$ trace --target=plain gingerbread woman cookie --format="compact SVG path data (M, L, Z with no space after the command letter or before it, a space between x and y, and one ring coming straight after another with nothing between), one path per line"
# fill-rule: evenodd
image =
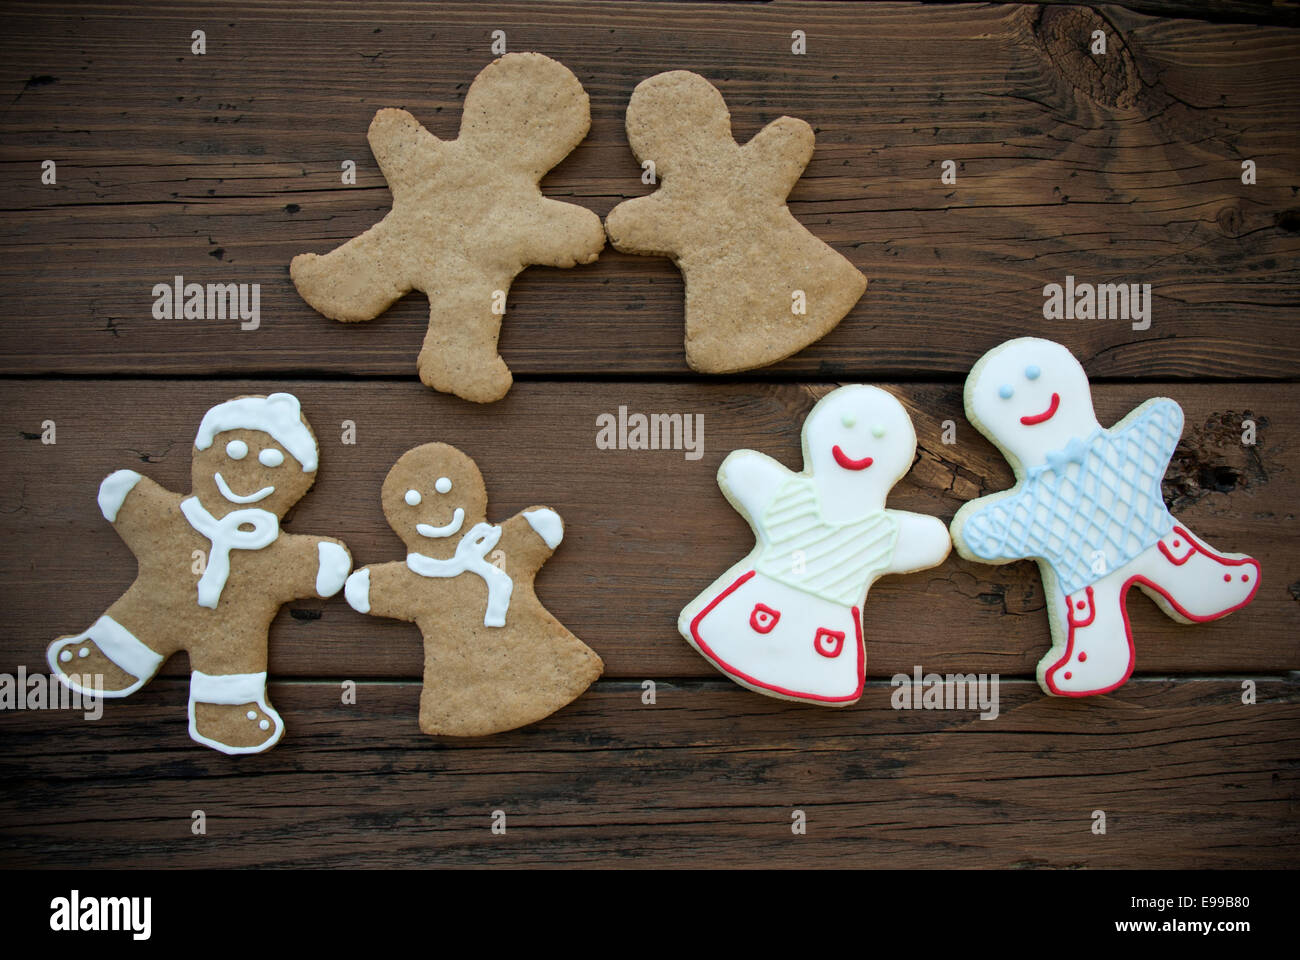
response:
M661 187L652 194L620 203L609 214L605 224L612 246L623 252L672 258L683 274L685 286L685 355L691 369L709 373L728 373L764 366L794 354L831 331L863 295L868 280L845 258L814 236L791 215L785 200L812 157L815 136L807 122L786 116L773 121L742 147L733 139L729 113L720 92L701 76L684 70L649 77L636 87L626 112L627 137L638 161L652 163Z
M293 258L290 274L301 296L321 314L347 323L373 319L412 289L424 291L430 303L429 328L417 361L421 380L430 387L481 403L504 397L513 381L496 348L506 295L515 276L529 264L568 267L596 260L605 242L599 216L585 208L542 196L539 180L579 144L590 127L589 99L576 77L563 65L538 53L507 54L486 67L472 83L465 100L459 138L442 142L402 109L380 109L371 124L367 138L394 197L392 211L369 230L322 257L309 252Z
M952 538L961 557L997 565L1025 558L1037 560L1047 595L1052 647L1037 666L1038 683L1050 694L1079 697L1106 693L1122 685L1134 671L1135 655L1125 604L1129 587L1136 586L1172 618L1182 624L1215 620L1248 604L1259 588L1259 563L1244 554L1220 554L1172 517L1164 502L1160 485L1182 432L1183 412L1175 401L1158 397L1141 404L1112 428L1097 423L1086 372L1066 347L1044 339L1020 338L993 348L978 361L965 381L964 400L967 418L1000 449L1015 471L1015 487L964 504L951 523Z
M419 712L420 730L431 735L481 736L525 726L550 715L582 694L603 672L603 661L547 611L534 592L534 576L563 539L563 523L556 512L546 507L530 507L498 525L486 522L487 494L481 475L473 460L449 444L431 443L410 450L398 460L383 483L381 498L386 519L407 546L406 560L361 567L348 578L345 593L348 603L361 613L415 622L424 637L425 665Z
M191 495L174 494L132 470L118 470L100 484L99 509L136 556L139 573L127 592L84 633L55 640L46 657L55 676L72 689L95 695L91 677L103 677L103 697L126 697L144 685L173 653L187 651L192 670L188 711L191 738L227 754L257 753L270 748L284 735L283 720L266 699L268 626L282 604L298 598L332 596L342 588L352 564L348 550L338 540L282 532L281 518L313 485L318 464L317 443L294 395L279 393L268 396L244 396L215 406L204 415L193 447Z
M849 385L828 393L810 411L802 430L804 470L798 474L753 449L733 451L722 463L717 476L724 495L755 531L755 548L684 608L677 623L683 637L722 672L742 686L773 697L837 708L859 700L866 680L862 612L870 585L882 575L914 572L941 564L951 550L947 529L938 518L884 507L889 490L911 469L917 444L909 414L890 393L869 385Z

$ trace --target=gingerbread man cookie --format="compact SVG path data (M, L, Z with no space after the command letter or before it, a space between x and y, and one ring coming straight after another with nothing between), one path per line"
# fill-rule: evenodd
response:
M332 596L342 588L352 563L346 547L338 540L282 532L279 521L313 484L318 464L317 444L294 395L278 393L267 396L243 396L213 407L203 417L193 447L191 495L174 494L133 470L118 470L100 484L98 506L137 558L138 575L126 593L84 633L60 638L48 647L48 665L63 684L86 693L84 678L102 675L105 697L125 697L142 687L174 652L187 651L192 669L188 710L190 735L198 742L229 754L257 753L272 747L284 733L283 721L266 699L268 626L281 605L296 598Z
M530 507L498 525L486 521L487 495L481 475L473 460L449 444L431 443L410 450L399 459L384 481L381 496L385 517L408 548L405 560L361 567L348 578L344 594L350 606L362 613L415 622L423 634L425 657L419 728L430 735L481 736L512 729L543 719L575 699L602 674L603 661L547 611L534 592L534 576L563 539L563 523L556 512L546 507Z
M513 378L496 349L506 295L514 277L530 263L564 268L595 260L605 243L599 216L581 207L542 196L539 180L583 140L590 125L589 100L577 78L563 65L538 53L508 54L486 67L472 83L465 100L459 138L442 142L402 109L380 109L371 124L367 139L393 194L393 209L378 224L324 256L308 253L294 257L290 274L301 296L320 313L346 323L373 319L413 288L426 293L430 304L430 323L417 363L421 380L433 388L479 402L496 401L508 392Z
M796 474L771 458L752 450L733 451L722 463L717 476L724 495L752 526L757 544L751 553L721 576L682 611L678 624L681 635L716 667L742 686L770 696L828 706L845 706L860 698L866 677L862 611L870 585L882 575L913 572L939 565L950 551L947 527L935 517L885 508L886 496L912 465L917 442L910 417L894 396L874 386L852 385L833 390L812 408L802 430L804 470Z
M961 557L997 564L1025 558L1037 560L1047 595L1052 647L1037 666L1038 683L1049 694L1080 697L1110 692L1124 683L1134 670L1135 654L1125 606L1128 589L1135 585L1173 619L1184 624L1218 619L1249 603L1259 586L1259 563L1244 554L1220 554L1189 531L1165 506L1160 485L1183 428L1180 405L1165 397L1147 400L1110 429L1096 421L1086 372L1066 348L1047 339L1023 338L1006 342L983 355L966 379L964 399L967 416L1000 450L1013 467L1017 481L1013 488L966 503L952 520L952 537Z
M868 280L846 259L809 232L791 215L785 200L812 157L815 136L807 122L786 116L773 121L742 147L733 139L727 107L719 91L700 75L675 70L643 80L634 91L625 116L628 139L639 162L652 162L661 187L652 194L620 203L607 215L606 226L612 246L623 252L672 258L683 274L685 285L686 360L694 371L727 373L760 367L788 357L831 331L862 296Z

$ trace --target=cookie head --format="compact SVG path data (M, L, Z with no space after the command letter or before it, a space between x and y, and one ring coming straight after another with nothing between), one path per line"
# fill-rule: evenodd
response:
M244 396L215 406L204 415L195 442L192 464L192 488L200 503L216 517L237 509L256 508L282 516L312 487L318 463L316 439L301 413L297 398L285 392L266 396Z
M965 383L965 403L968 416L1002 449L1026 467L1041 463L1047 453L1062 449L1073 437L1086 438L1098 429L1086 373L1073 355L1062 345L1040 338L1019 338L996 347L979 360Z
M410 552L439 555L451 553L462 535L486 518L487 495L481 475L473 460L452 446L440 443L431 443L414 448L403 455L391 469L384 482L381 494L383 510L391 526L406 544Z
M653 160L660 174L671 174L675 168L708 159L724 149L739 150L732 136L729 111L720 92L702 76L686 71L672 71L647 78L635 88L626 113L626 125L629 142L638 160Z
M538 179L581 143L590 126L589 99L575 75L564 65L539 53L506 54L483 69L472 83L466 96L459 138L492 158L493 163L524 169Z
M866 385L851 385L836 389L819 401L809 415L804 427L804 449L806 464L819 484L833 483L839 490L860 490L863 497L880 500L911 466L916 446L915 432L910 417L896 398L882 389Z

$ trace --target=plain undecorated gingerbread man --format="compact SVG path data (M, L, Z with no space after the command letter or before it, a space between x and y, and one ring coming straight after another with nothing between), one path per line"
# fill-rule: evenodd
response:
M678 70L653 76L636 86L626 113L627 137L639 162L653 161L660 188L651 194L621 203L610 212L605 223L612 246L623 252L673 258L685 280L686 357L691 369L714 374L762 367L791 355L831 331L862 296L868 281L850 262L805 229L789 211L785 199L811 159L815 136L807 122L787 116L774 120L743 146L733 139L728 109L719 91L698 74Z
M372 320L412 289L424 291L430 302L429 328L417 361L420 377L426 385L479 403L497 400L508 392L513 377L496 350L505 297L515 276L530 264L564 267L594 261L605 244L599 217L585 208L544 197L538 182L583 140L590 126L589 100L577 78L563 65L538 53L508 54L489 65L475 79L466 97L459 137L449 142L438 139L403 109L382 109L375 115L367 137L393 195L393 209L375 226L326 255L302 254L292 259L291 276L301 296L321 314L345 322Z

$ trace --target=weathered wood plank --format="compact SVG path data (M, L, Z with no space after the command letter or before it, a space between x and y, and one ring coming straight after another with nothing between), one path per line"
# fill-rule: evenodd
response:
M1288 28L1154 19L1125 10L1003 5L762 5L583 3L494 5L317 3L309 16L277 4L242 2L220 18L155 5L11 6L0 43L0 88L9 91L0 156L0 292L13 317L0 328L0 372L322 372L411 375L428 310L416 294L373 323L350 327L320 318L295 295L286 270L295 252L322 251L368 227L388 209L389 195L364 140L376 107L404 105L441 136L453 136L467 83L489 59L490 30L505 29L511 49L540 49L570 65L592 95L592 135L546 180L547 191L605 213L616 201L648 191L623 136L622 113L635 82L664 68L698 69L720 85L742 138L784 112L806 118L818 129L818 152L791 200L796 215L872 277L868 294L835 333L760 377L958 377L988 345L1025 332L1064 338L1097 377L1295 377L1300 369L1300 329L1293 320L1300 284L1300 121L1293 103L1300 72L1300 38ZM596 264L571 271L531 268L515 283L501 345L519 375L683 373L681 281L669 262L606 252ZM1127 321L1042 321L1042 287L1072 274L1082 280L1151 283L1154 301L1151 329L1135 332ZM235 322L153 320L151 288L179 274L198 282L261 283L262 328L242 333ZM1094 28L1108 31L1111 53L1096 59L1082 49ZM189 33L207 28L208 54L189 55ZM790 55L790 31L808 31L808 55ZM357 186L339 184L341 160L357 161ZM40 162L57 160L58 184L40 184ZM1244 159L1257 161L1259 184L1240 183ZM958 162L958 184L940 184L940 165Z
M1237 681L1134 681L1119 695L1075 703L1043 698L1031 682L1003 683L999 718L985 722L969 711L894 711L888 684L872 684L860 704L840 712L779 703L721 683L658 686L656 705L642 705L639 684L604 682L554 717L525 730L477 741L434 741L416 729L417 683L362 683L356 706L342 706L335 684L275 683L271 693L289 725L285 741L265 755L232 759L195 746L185 733L183 684L161 680L91 723L59 710L5 714L0 781L0 867L380 867L478 865L726 866L1168 868L1295 867L1300 860L1295 814L1300 758L1300 691L1294 681L1261 681L1255 705L1242 705ZM506 835L490 833L493 810L506 812ZM190 833L194 810L207 814L207 835ZM791 834L793 810L807 815L807 835ZM1091 833L1096 809L1106 811L1106 835Z
M1075 4L1065 0L1035 0L1042 3L1097 7L1102 12L1120 6L1153 16L1196 19L1217 22L1267 23L1300 26L1300 5L1293 0L1126 0L1119 4L1089 3Z
M397 559L403 548L382 517L377 494L386 472L405 449L430 440L450 441L475 457L486 478L493 520L538 502L553 505L566 519L566 541L538 578L539 597L604 657L611 677L705 677L712 670L675 632L678 611L753 544L748 529L716 488L717 465L732 448L755 447L798 469L801 419L829 385L520 383L505 401L484 408L427 391L416 382L114 381L0 381L0 590L8 625L0 644L0 664L39 666L49 640L84 628L124 591L132 576L132 556L97 511L97 483L114 468L136 468L174 491L188 490L192 437L205 408L232 396L287 388L299 396L320 438L322 464L317 484L291 516L286 529L341 537L360 562ZM1214 545L1255 555L1263 565L1263 585L1253 605L1222 621L1193 628L1175 625L1136 594L1129 606L1137 638L1138 672L1150 675L1290 670L1300 665L1300 562L1296 550L1298 387L1284 384L1166 385L1186 410L1187 428L1164 487L1177 515ZM923 668L1028 676L1049 644L1041 583L1032 563L992 567L952 558L936 570L879 581L865 607L869 672L879 678ZM418 631L410 625L360 616L338 599L295 604L273 624L271 671L280 677L419 677L422 664ZM958 385L892 385L914 415L920 447L915 469L894 491L890 505L950 518L963 501L1010 484L1008 465L963 418ZM703 455L691 461L684 451L597 450L595 418L624 406L631 412L692 414L703 418ZM1101 385L1094 390L1098 416L1110 424L1162 385ZM1257 445L1242 446L1241 421L1249 416L1257 422ZM356 422L356 445L340 444L343 420ZM45 419L56 422L56 445L38 440ZM942 444L943 421L956 424L956 444ZM185 673L183 659L166 668L173 676Z

